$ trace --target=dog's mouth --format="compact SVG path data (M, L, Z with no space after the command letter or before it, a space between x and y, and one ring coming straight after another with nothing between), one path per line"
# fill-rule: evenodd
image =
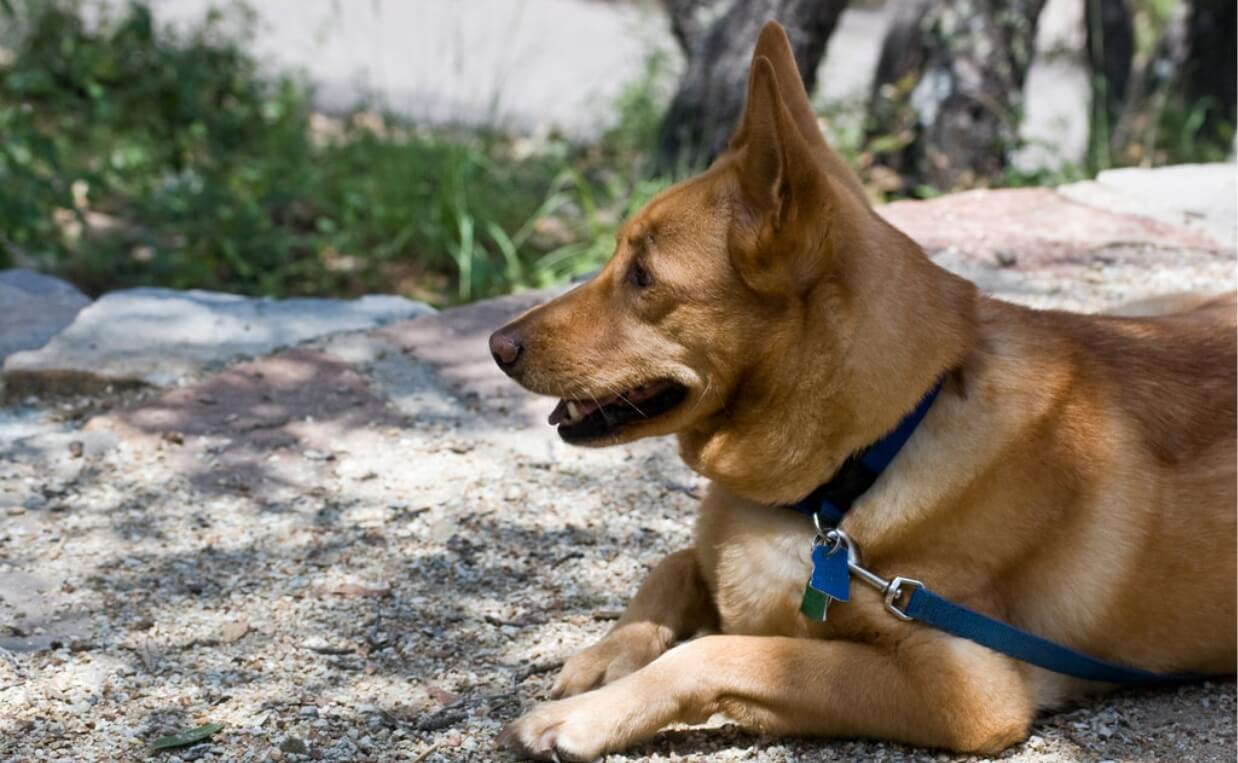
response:
M549 425L558 426L559 435L567 442L577 443L609 437L617 434L625 427L635 422L643 423L666 414L680 405L688 396L688 387L670 380L658 380L622 392L591 399L562 399L549 416Z

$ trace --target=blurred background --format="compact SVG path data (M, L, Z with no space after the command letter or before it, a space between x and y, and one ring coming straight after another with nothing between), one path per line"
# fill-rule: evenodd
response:
M980 187L1054 185L1114 167L1233 160L1236 20L1234 0L442 0L252 0L248 3L201 0L0 0L0 267L27 267L66 278L91 295L123 286L154 285L276 296L347 296L383 290L445 305L557 282L595 268L610 255L616 225L658 190L707 163L724 146L742 105L748 60L761 22L773 16L786 25L825 130L878 201Z

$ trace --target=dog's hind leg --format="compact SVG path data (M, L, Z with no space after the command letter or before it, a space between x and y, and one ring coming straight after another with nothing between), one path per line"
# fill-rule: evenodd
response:
M746 729L762 734L877 738L972 753L995 753L1025 738L1035 711L1032 673L1014 661L965 641L934 632L921 632L895 646L781 637L709 636L682 644L642 669L599 690L539 706L509 726L499 740L534 756L587 760L647 739L669 723L701 723L717 712L725 713Z
M570 658L558 676L551 691L551 697L570 696L616 680L645 666L660 656L677 641L714 626L717 618L710 595L701 577L694 550L688 549L670 555L657 565L645 580L612 630L597 643Z

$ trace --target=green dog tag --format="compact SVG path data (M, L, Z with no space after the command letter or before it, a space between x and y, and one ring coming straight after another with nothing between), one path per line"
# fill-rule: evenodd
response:
M807 617L816 621L823 622L827 620L827 611L832 597L815 589L810 585L806 585L799 610Z

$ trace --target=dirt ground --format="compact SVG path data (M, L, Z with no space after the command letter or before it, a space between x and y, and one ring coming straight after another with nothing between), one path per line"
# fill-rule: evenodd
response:
M3 412L0 554L0 620L7 630L0 675L0 760L118 760L139 757L157 736L213 721L225 726L209 743L163 754L166 760L502 760L490 745L502 724L546 693L560 659L603 633L648 569L664 554L687 544L699 484L662 441L602 452L571 450L448 388L424 363L373 338L352 337L318 351L298 350L248 364L194 386L125 403L96 418L100 400L79 400L59 408L14 407ZM1235 689L1224 682L1106 697L1041 719L1029 741L1002 757L1011 760L1234 760ZM877 743L752 738L727 728L667 731L653 742L609 760L954 760L936 753Z
M648 570L664 555L687 545L701 485L664 440L599 451L568 448L543 423L551 403L526 398L496 372L485 351L484 335L534 298L516 296L365 333L339 335L201 376L174 388L55 400L20 400L0 409L0 761L116 761L147 757L151 742L163 735L215 722L223 726L208 742L157 754L164 761L350 760L438 761L510 759L492 747L500 727L547 692L560 661L604 633ZM1095 310L1154 293L1233 288L1234 252L1104 243L1147 239L1158 232L1142 221L1132 235L1109 217L1077 210L1037 191L949 198L938 207L905 207L891 211L924 218L916 239L927 242L939 230L939 258L1001 296L1031 304ZM1042 717L1028 740L998 757L1010 761L1233 761L1236 755L1235 684L1225 680L1103 697ZM720 720L705 728L673 729L608 761L977 760L876 742L748 737ZM1036 225L1075 247L1026 238ZM957 220L978 220L988 202L993 222L965 230Z

